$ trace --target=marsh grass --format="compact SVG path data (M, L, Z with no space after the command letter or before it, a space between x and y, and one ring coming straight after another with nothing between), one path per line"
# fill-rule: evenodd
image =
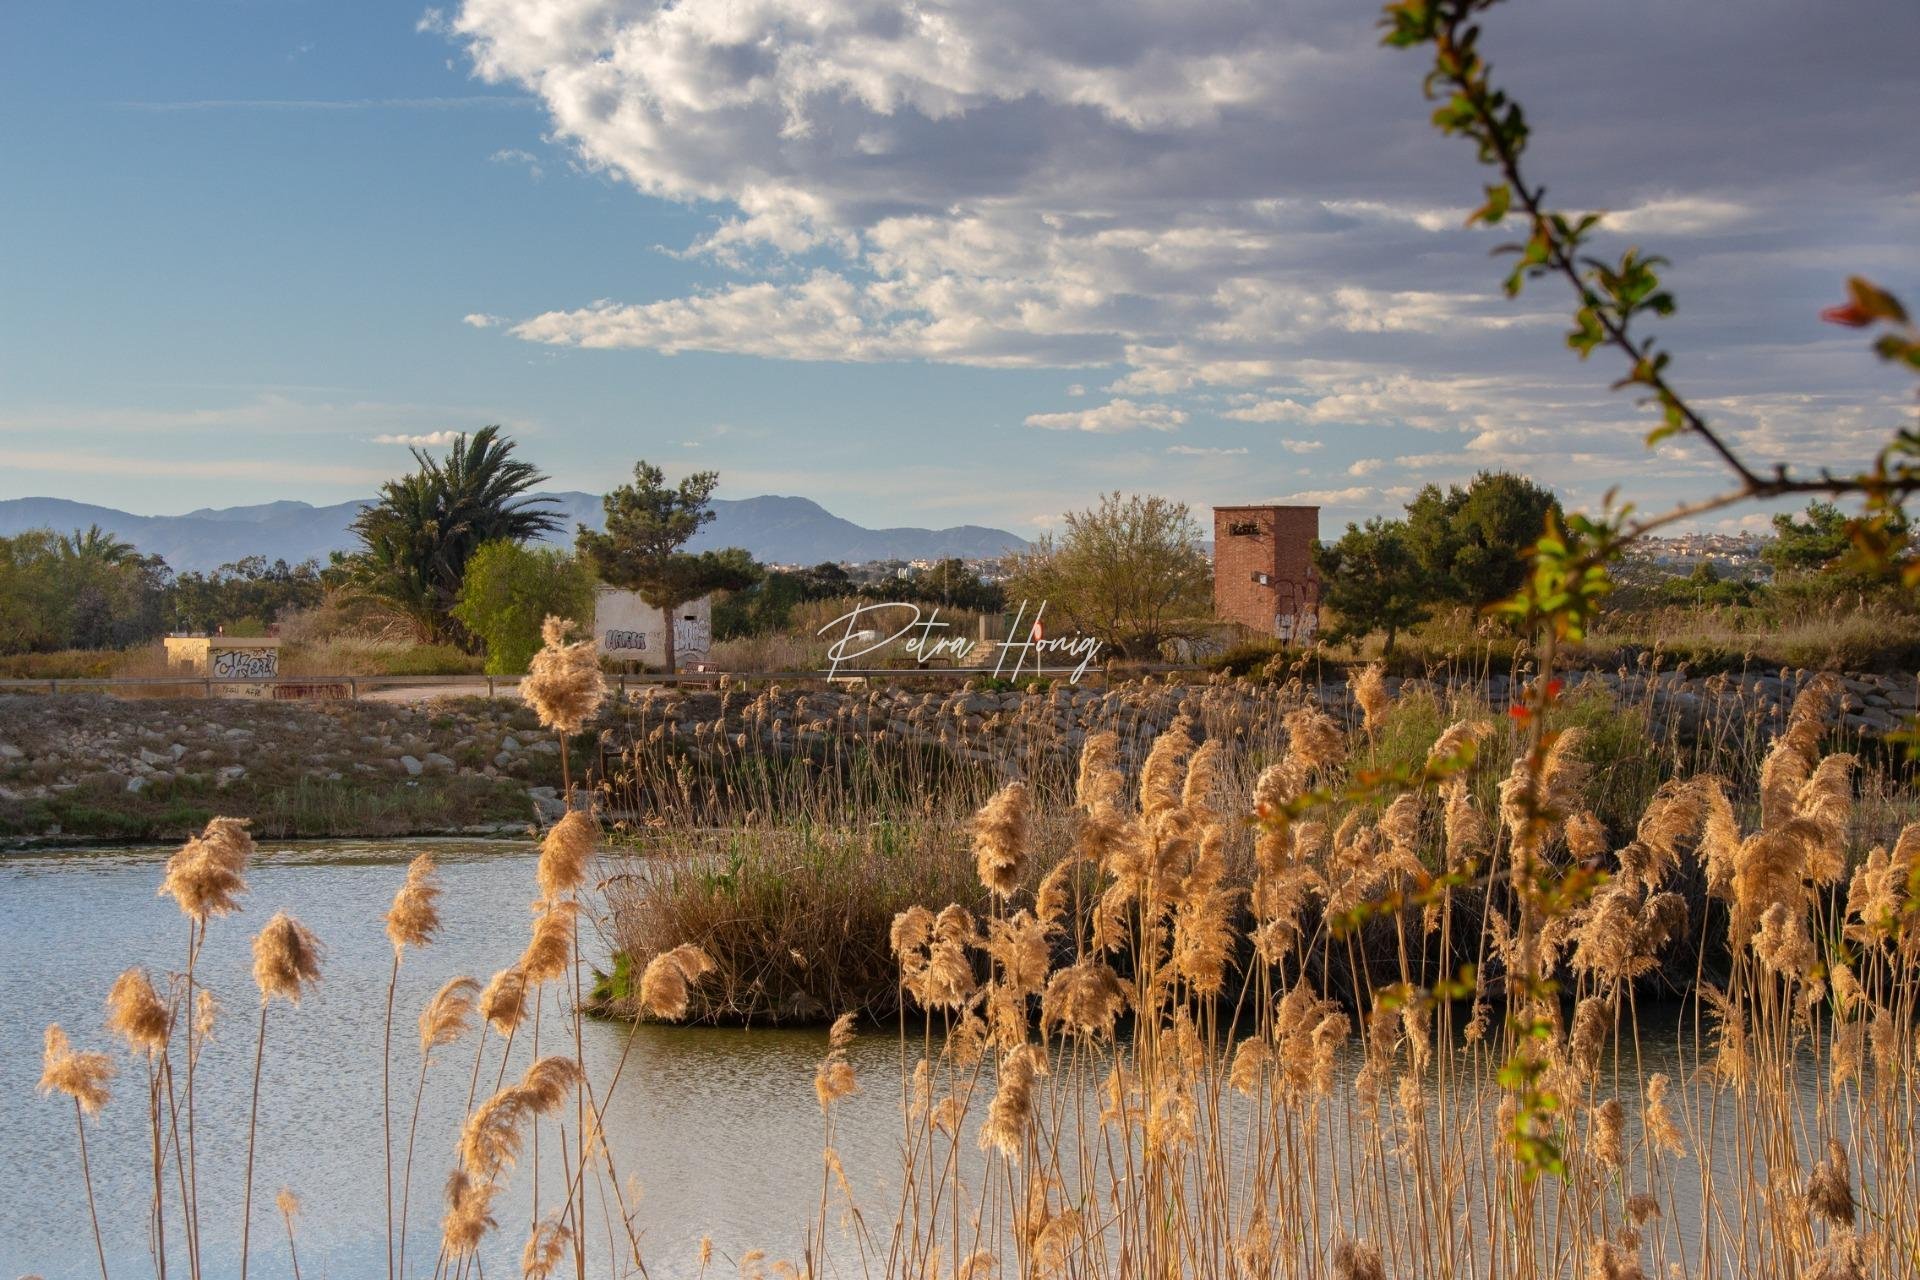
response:
M593 857L599 824L576 811L545 836L527 945L488 981L453 977L422 1012L409 1115L429 1088L466 1099L458 1134L388 1130L400 1191L387 1233L394 1275L469 1276L488 1237L526 1230L522 1271L643 1275L644 1211L626 1192L600 1120L618 1087L646 1088L623 1051L607 1079L580 1071L579 922L600 911L629 957L614 1011L675 1019L720 1009L757 1015L803 988L826 1015L892 1010L900 1058L899 1155L882 1200L860 1204L836 1148L843 1100L862 1087L848 1050L858 1019L838 1016L813 1088L822 1113L820 1194L814 1219L738 1261L741 1275L944 1277L1566 1277L1907 1276L1920 1269L1920 1174L1914 1152L1920 829L1901 778L1828 748L1833 689L1809 684L1782 733L1746 725L1722 739L1682 742L1571 690L1548 733L1527 735L1480 703L1417 689L1396 699L1363 677L1352 724L1285 690L1250 701L1222 686L1144 694L1091 734L1065 734L1051 715L992 751L960 735L935 752L869 743L782 760L649 747L664 826L636 828L618 858ZM245 826L221 819L169 863L166 887L186 915L185 965L142 1000L133 979L116 988L112 1026L147 1083L155 1252L200 1276L201 1218L232 1210L198 1185L195 1055L207 1032L194 975L206 946L243 946L221 919L245 888ZM251 1047L258 1065L299 1033L295 999L318 975L317 947L278 917L256 945L262 1006ZM112 1063L76 1052L49 1039L49 1087L72 1098L81 1147ZM432 961L420 867L395 885L393 965ZM416 1159L448 1171L437 1239L408 1250ZM522 1177L535 1192L528 1222L498 1222L499 1189ZM506 1075L516 1038L536 1049L523 1075ZM719 831L678 818L728 816Z

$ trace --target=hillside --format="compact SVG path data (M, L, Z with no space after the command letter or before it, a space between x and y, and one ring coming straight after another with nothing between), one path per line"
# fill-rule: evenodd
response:
M355 544L348 527L369 499L321 507L288 500L221 509L203 508L179 516L141 516L111 508L57 498L24 498L0 501L0 537L42 527L65 532L96 524L147 553L161 555L175 571L208 570L253 554L295 563L310 558L325 561L332 552L350 550ZM809 564L825 561L993 557L1024 547L1025 541L1006 531L969 524L945 529L903 528L869 529L833 514L807 498L771 495L711 503L716 517L694 541L693 550L740 546L764 562ZM567 541L576 522L599 526L602 508L598 495L574 491L539 495L554 501L567 521Z

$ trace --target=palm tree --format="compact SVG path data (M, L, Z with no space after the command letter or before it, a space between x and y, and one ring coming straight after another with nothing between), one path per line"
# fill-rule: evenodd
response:
M473 640L451 615L470 557L485 542L501 539L518 542L560 530L561 518L543 499L524 499L520 496L548 478L531 464L511 458L515 444L491 424L468 436L462 433L442 461L414 448L418 470L383 485L379 502L363 510L352 526L364 548L345 563L349 585L386 603L409 620L419 638L428 643L451 641L470 646Z
M121 540L95 523L83 531L75 530L71 535L61 535L58 540L61 554L68 559L83 560L106 566L119 566L129 563L138 556L134 545Z

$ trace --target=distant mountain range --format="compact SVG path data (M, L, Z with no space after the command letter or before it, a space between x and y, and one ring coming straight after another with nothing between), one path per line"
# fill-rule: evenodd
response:
M55 498L0 499L0 537L45 527L63 533L96 525L148 554L159 554L175 571L208 570L253 554L295 563L311 558L324 562L334 550L352 550L357 544L348 527L370 499L319 507L294 500L220 509L204 508L178 516L140 516L110 508ZM714 518L691 543L692 550L741 547L766 563L811 564L827 561L856 562L894 559L989 558L1026 548L1026 541L1004 530L971 525L940 529L908 528L868 529L833 514L806 498L770 495L736 500L713 500ZM556 541L570 543L575 524L601 525L601 497L581 491L537 494L557 504L566 533Z

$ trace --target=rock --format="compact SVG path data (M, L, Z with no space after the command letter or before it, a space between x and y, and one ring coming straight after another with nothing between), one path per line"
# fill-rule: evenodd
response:
M528 787L526 793L533 803L537 817L544 821L553 821L565 815L566 809L565 802L559 799L556 788L550 786Z
M517 738L510 734L502 739L500 746L503 753L517 752L522 749L522 745Z
M166 762L170 762L174 758L164 753L152 751L146 748L141 748L138 753L141 763L150 767Z
M509 750L503 749L494 756L492 762L494 767L502 769L510 768L515 758Z
M245 776L246 770L244 766L236 765L229 765L217 770L215 776L217 786L224 787Z
M446 755L436 752L429 752L424 756L423 763L426 768L437 771L453 771L456 767L455 761Z
M125 790L130 793L139 793L147 784L147 778L137 776L128 779L125 786Z
M400 756L398 763L409 777L418 777L423 773L425 767L422 761L409 754Z
M8 742L0 742L0 759L14 760L23 758L24 752L19 748Z
M543 739L533 743L529 749L535 752L548 755L558 755L559 747L555 741Z

